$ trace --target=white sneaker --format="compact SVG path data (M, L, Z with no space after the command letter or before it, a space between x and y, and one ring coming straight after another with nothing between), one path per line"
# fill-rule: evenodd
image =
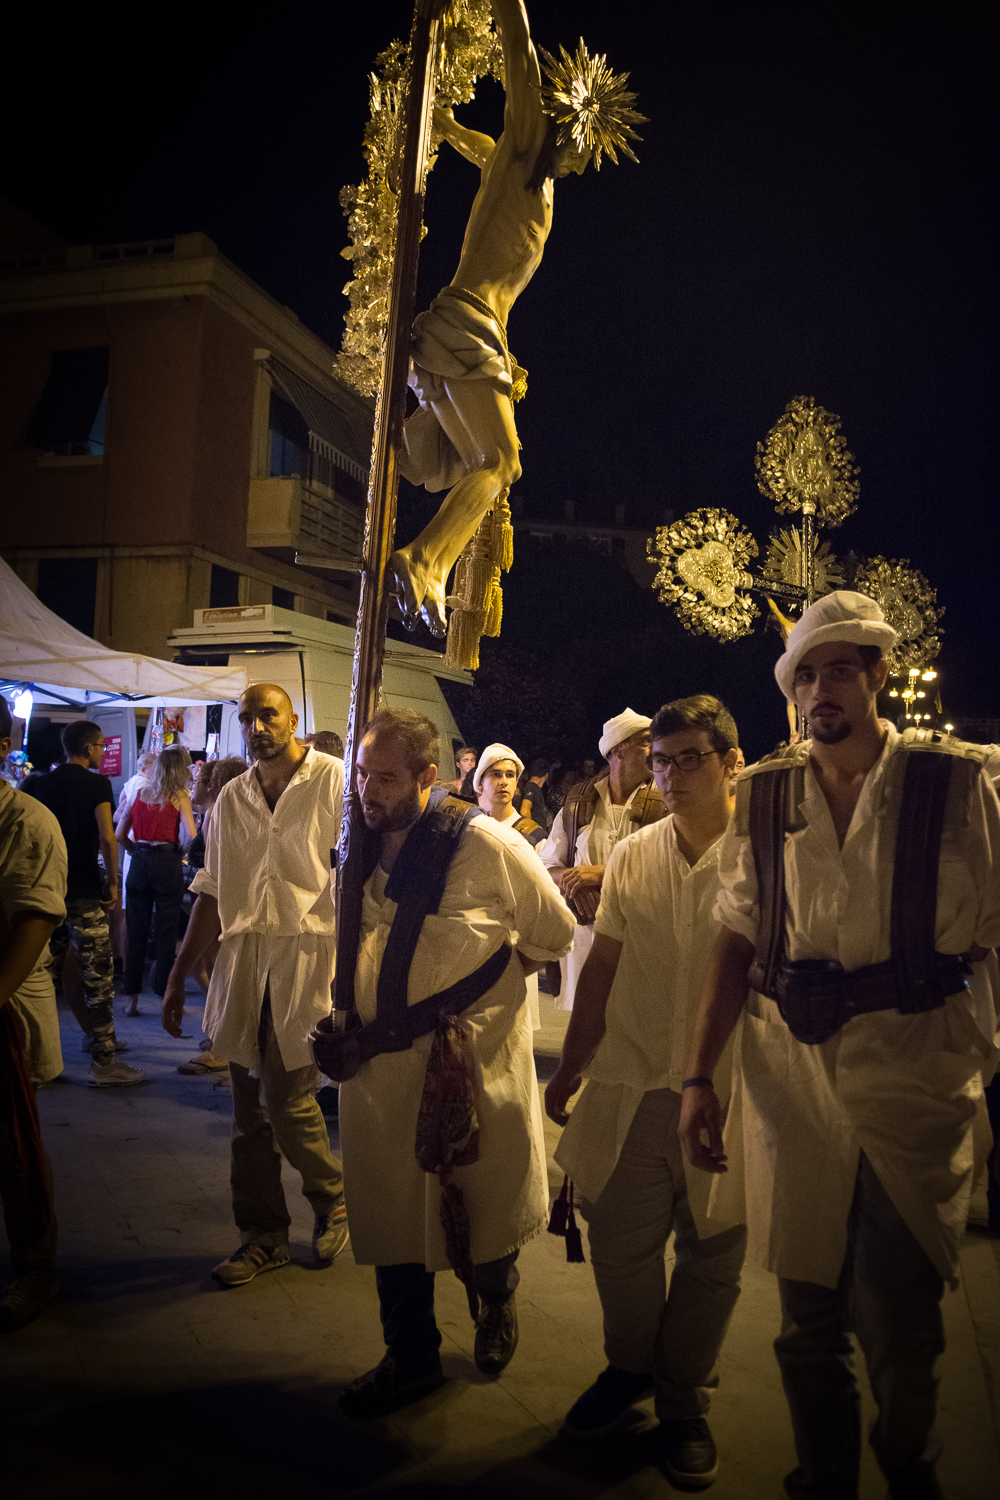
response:
M245 1284L262 1272L281 1268L289 1263L290 1258L287 1245L276 1247L248 1243L243 1245L232 1255L213 1269L211 1276L225 1286L233 1286Z
M315 1260L322 1265L329 1265L346 1247L349 1241L349 1230L344 1202L342 1198L330 1214L319 1215L315 1217L312 1245Z
M88 1076L88 1083L92 1087L124 1086L138 1084L146 1078L144 1070L132 1067L113 1056L110 1061L103 1064L94 1059Z

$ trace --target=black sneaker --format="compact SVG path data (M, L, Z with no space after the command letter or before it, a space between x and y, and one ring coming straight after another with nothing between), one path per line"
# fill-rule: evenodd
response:
M51 1266L40 1266L35 1269L17 1276L6 1287L0 1300L0 1332L8 1332L25 1326L37 1316L60 1289L59 1276Z
M518 1324L514 1295L503 1303L485 1303L475 1336L474 1358L477 1369L482 1373L494 1377L499 1376L509 1363L516 1349L518 1341Z
M561 1430L563 1434L580 1439L600 1438L615 1430L635 1404L654 1393L654 1386L651 1376L622 1370L608 1366L589 1389L584 1392L567 1414Z
M339 1397L338 1404L345 1415L356 1420L369 1420L385 1415L421 1399L442 1385L444 1378L439 1359L435 1358L432 1364L416 1367L398 1363L388 1352L379 1365L354 1382Z
M703 1417L662 1422L660 1426L662 1467L671 1483L677 1488L695 1490L710 1487L718 1471L718 1459L716 1447L707 1423Z

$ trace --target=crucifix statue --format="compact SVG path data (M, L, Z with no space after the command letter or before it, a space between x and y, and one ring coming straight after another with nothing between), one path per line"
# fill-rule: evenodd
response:
M421 617L436 636L447 632L446 602L481 609L479 635L491 580L500 563L496 550L488 557L478 598L445 598L449 574L490 513L505 507L508 490L521 474L512 402L525 393L526 374L509 353L506 329L510 309L539 266L552 223L554 179L583 172L589 160L599 169L602 152L617 162L616 149L636 159L625 138L637 138L631 126L644 118L629 107L635 97L607 67L603 57L589 57L582 40L574 57L562 49L561 63L543 53L551 85L544 85L522 0L492 0L493 17L501 38L506 96L503 131L498 140L459 124L450 109L434 108L434 131L479 168L482 173L454 279L413 322L409 383L421 405L404 424L400 468L407 479L432 491L448 490L436 515L416 539L395 551L390 559L391 581L405 621L412 629Z

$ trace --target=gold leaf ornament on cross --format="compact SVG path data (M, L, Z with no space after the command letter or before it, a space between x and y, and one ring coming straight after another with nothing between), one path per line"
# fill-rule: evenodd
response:
M735 602L737 585L740 580L730 550L720 541L709 541L698 547L692 547L681 553L676 562L677 572L687 585L700 593L716 608L729 608Z

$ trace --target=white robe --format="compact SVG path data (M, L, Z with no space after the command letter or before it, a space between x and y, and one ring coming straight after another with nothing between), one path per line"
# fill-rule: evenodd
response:
M533 1032L541 1028L538 976L536 972L525 976L526 998ZM517 832L514 826L521 819L522 814L512 807L508 816L504 819L493 820L509 828L513 832ZM525 842L536 856L539 848L543 846L545 840L539 841L537 848L526 839ZM484 809L483 816L490 816ZM519 837L525 837L518 832Z
M478 1162L455 1170L454 1181L464 1194L470 1218L473 1263L496 1260L531 1239L547 1222L548 1196L542 1116L536 1080L523 968L513 952L502 978L460 1017L476 1100L480 1132ZM447 1268L438 1179L420 1168L415 1153L417 1119L433 1037L428 1033L405 1051L375 1056L340 1088L340 1130L354 1260L365 1265L421 1262L433 1271ZM450 866L438 912L425 918L409 972L408 1003L434 995L475 971L507 941L533 961L557 960L570 946L574 924L571 912L524 839L492 818L477 817L466 828ZM375 1018L377 978L397 905L384 897L386 875L378 868L366 883L355 991L358 1012L365 1023Z
M587 1081L555 1153L555 1159L571 1177L585 1199L596 1203L611 1176L645 1092L658 1089L682 1090L690 1024L698 1004L708 964L721 925L714 912L719 887L718 864L721 840L716 840L692 868L678 846L672 814L632 834L611 853L593 931L623 945L606 1010L606 1032L585 1074ZM744 1207L726 1175L718 1178L685 1164L688 1197L699 1236L709 1236L744 1220ZM725 1106L729 1100L733 1046L730 1042L714 1074L716 1091Z
M996 1014L987 963L975 964L969 990L924 1014L902 1015L894 1009L855 1017L827 1042L810 1046L795 1040L771 999L750 994L738 1050L738 1076L726 1132L733 1143L742 1137L743 1153L730 1149L730 1173L745 1167L750 1256L782 1277L835 1287L842 1267L860 1150L864 1150L894 1204L943 1277L953 1282L977 1166L990 1140L983 1097L982 1070L992 1071ZM788 959L831 958L850 970L889 959L894 830L885 817L885 770L901 739L891 727L886 747L866 779L842 848L838 843L828 804L807 762L802 829L785 835ZM981 772L966 820L946 824L941 854L935 939L939 952L959 953L1000 944L1000 803L988 777ZM722 842L718 915L723 924L755 943L760 916L751 842L736 820Z
M538 854L547 870L557 872L574 865L606 865L614 848L635 829L630 815L635 798L646 784L640 784L623 805L611 804L610 777L605 776L596 785L598 796L591 821L578 831L574 858L569 850L562 809L557 813L547 840L539 846ZM556 1008L572 1011L576 985L593 943L594 924L577 923L572 950L561 963L561 986Z

